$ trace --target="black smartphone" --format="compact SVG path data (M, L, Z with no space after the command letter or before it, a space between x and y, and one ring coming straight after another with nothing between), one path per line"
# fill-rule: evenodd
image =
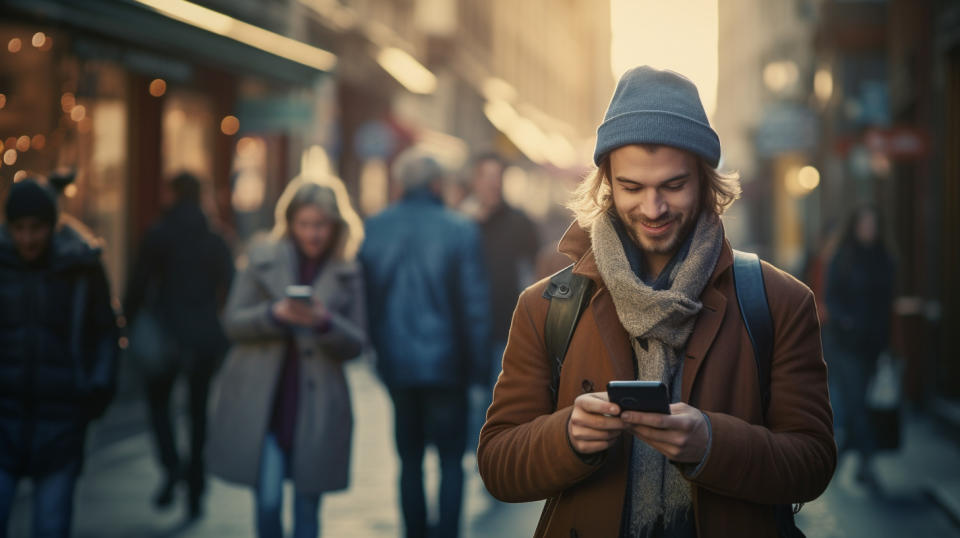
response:
M669 399L666 386L662 382L656 381L610 381L607 386L607 391L610 402L617 404L623 410L670 414Z

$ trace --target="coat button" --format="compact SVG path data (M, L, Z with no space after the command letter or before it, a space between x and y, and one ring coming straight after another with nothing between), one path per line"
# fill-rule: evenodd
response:
M583 393L589 393L594 391L594 386L592 382L588 379L584 379L581 385Z

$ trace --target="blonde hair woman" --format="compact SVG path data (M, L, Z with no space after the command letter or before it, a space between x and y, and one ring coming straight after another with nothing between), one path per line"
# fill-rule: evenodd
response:
M234 345L222 373L212 429L209 464L213 473L226 480L254 487L258 537L282 537L283 480L291 478L294 486L294 537L318 537L321 493L347 488L352 424L350 400L341 362L361 354L365 341L365 318L360 266L353 258L360 240L360 221L350 205L342 184L333 177L320 182L297 178L290 183L277 204L277 225L269 238L250 246L247 267L240 273L230 293L224 323Z

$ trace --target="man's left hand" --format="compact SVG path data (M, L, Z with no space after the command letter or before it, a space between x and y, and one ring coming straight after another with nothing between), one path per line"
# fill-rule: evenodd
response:
M672 461L682 463L700 463L708 447L709 439L708 425L701 411L685 403L674 403L670 405L671 414L649 413L633 411L623 411L620 417L629 431Z

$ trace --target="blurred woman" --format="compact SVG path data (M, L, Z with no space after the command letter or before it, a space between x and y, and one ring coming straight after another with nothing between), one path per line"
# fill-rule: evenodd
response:
M219 394L211 427L209 465L213 473L227 480L255 488L256 526L260 538L282 537L283 484L286 477L294 481L294 537L299 538L318 537L321 493L347 488L352 424L350 397L341 362L361 354L365 340L361 270L353 258L360 241L358 219L339 180L330 179L330 185L295 179L278 201L276 225L271 239L255 243L249 249L248 262L231 289L225 315L225 327L234 344L219 380Z
M830 374L839 390L837 394L831 394L836 416L837 437L841 450L851 449L859 452L861 456L857 479L868 486L877 485L871 463L875 447L875 432L870 424L866 401L867 386L874 372L878 356L887 346L889 333L894 281L894 264L890 253L883 241L881 217L875 208L867 206L855 211L848 222L829 267L827 278L826 301L830 315L826 333L833 355L825 357L831 369Z

